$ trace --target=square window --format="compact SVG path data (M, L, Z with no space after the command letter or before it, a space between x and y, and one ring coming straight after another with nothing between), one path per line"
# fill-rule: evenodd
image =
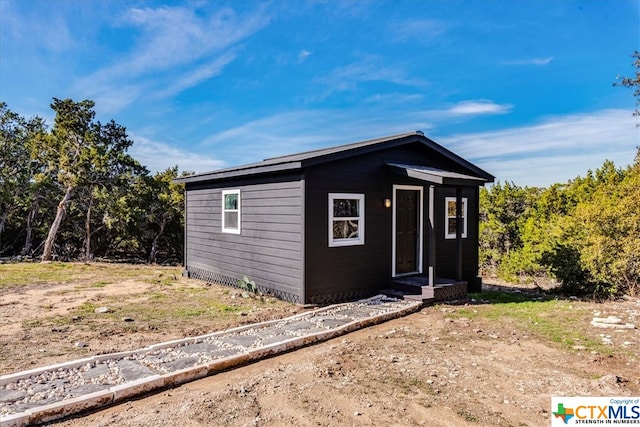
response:
M225 233L240 234L241 230L241 224L240 195L240 190L222 190L222 232Z
M360 245L364 245L364 194L329 193L329 247Z

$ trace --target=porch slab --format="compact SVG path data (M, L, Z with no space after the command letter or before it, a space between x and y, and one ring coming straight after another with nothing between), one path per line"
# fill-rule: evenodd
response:
M404 299L413 300L422 300L425 304L443 301L462 299L466 297L467 293L467 282L444 278L436 278L436 286L429 286L429 281L428 277L421 275L412 276L397 278L393 279L391 283L392 288L398 294L390 294L394 296L400 294Z

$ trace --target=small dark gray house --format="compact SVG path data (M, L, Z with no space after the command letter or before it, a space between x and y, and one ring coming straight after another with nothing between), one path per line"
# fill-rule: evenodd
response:
M176 180L185 184L186 198L185 271L190 277L235 286L245 276L255 281L261 291L292 302L321 304L352 299L372 294L391 285L408 286L416 283L432 288L451 283L443 298L460 296L470 290L478 290L482 280L478 277L478 233L479 187L494 180L493 176L426 137L419 131L291 155L267 159L262 162L184 177Z

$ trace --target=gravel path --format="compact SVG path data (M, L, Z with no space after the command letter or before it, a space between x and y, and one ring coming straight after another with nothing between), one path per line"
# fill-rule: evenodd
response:
M416 311L421 308L421 302L405 301L380 295L369 299L327 307L280 320L245 326L207 335L158 344L139 350L115 354L108 354L3 376L0 376L0 423L2 427L16 426L52 420L94 407L110 404L152 390L172 386L206 376L225 369L340 335L367 326Z

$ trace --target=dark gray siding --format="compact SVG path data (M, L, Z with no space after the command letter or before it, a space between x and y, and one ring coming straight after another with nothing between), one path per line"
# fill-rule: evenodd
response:
M290 301L305 303L323 303L356 298L389 286L392 272L392 210L383 206L383 199L393 197L393 185L423 186L424 203L422 209L424 228L423 273L428 271L429 240L428 236L429 184L397 173L385 163L417 164L465 173L459 164L436 152L426 150L422 143L414 143L327 162L316 159L303 167L302 171L186 183L186 237L185 266L196 277L221 281L232 285L246 275L264 289ZM328 247L328 199L329 193L356 193L365 195L365 245ZM456 188L436 186L435 202L436 230L436 272L439 277L456 278L457 255L455 239L444 239L444 197L455 196ZM462 196L468 198L468 236L463 241L463 279L471 281L477 276L478 254L478 187L464 187ZM221 192L226 189L241 189L242 235L221 233Z
M383 199L392 197L393 185L423 186L424 203L422 209L424 228L423 273L427 273L429 248L428 226L429 183L394 174L385 166L385 162L417 164L456 170L456 165L435 153L430 154L418 146L409 145L312 167L305 170L306 188L306 266L305 277L307 302L321 302L351 298L389 286L392 272L392 209L383 208ZM365 193L366 214L365 223L365 246L328 247L328 193ZM456 278L456 240L444 239L444 216L445 196L455 196L456 189L436 186L435 198L437 275L441 277ZM463 241L463 280L472 280L476 277L478 269L477 187L463 187L463 197L469 198L468 215L468 236Z
M419 164L455 170L456 165L434 153L429 155L421 146L409 145L316 166L309 168L305 171L306 187L306 269L305 276L307 300L311 302L322 302L353 297L389 286L392 268L392 209L383 208L383 199L392 197L393 185L404 185L423 186L424 205L421 210L424 217L424 231L423 272L428 270L428 183L394 174L384 163L389 162ZM365 193L366 214L365 223L365 246L328 247L328 193ZM474 264L477 273L477 234L470 231L469 238L465 239L464 254L468 258L462 265ZM438 260L445 259L451 248L455 252L455 241L438 241L437 254L442 249L443 254ZM440 219L444 211L444 193L437 191L435 216ZM444 221L437 222L437 236L444 235ZM469 224L475 222L470 205L469 214ZM449 273L449 266L444 266L442 273Z
M378 289L387 285L391 272L391 210L383 207L383 199L391 196L391 184L386 182L381 164L368 166L382 173L374 174L366 165L356 164L352 161L342 165L332 163L308 170L306 174L306 202L307 220L305 237L306 241L306 293L308 302L321 303L356 298L370 290ZM365 195L365 244L357 246L328 247L328 197L329 193L356 193Z
M436 187L435 209L436 219L436 262L437 268L436 273L439 277L456 278L457 272L457 244L456 239L445 239L445 197L456 197L456 188ZM478 238L479 234L478 225L479 208L478 201L479 187L463 187L462 197L468 199L467 237L462 239L463 255L462 270L463 280L472 283L478 275Z
M186 201L187 208L186 229L186 267L188 271L209 272L237 280L246 275L263 289L286 299L303 303L303 238L302 234L304 217L303 202L303 181L298 178L294 180L279 179L275 182L261 182L257 183L232 181L187 186ZM241 189L241 235L221 233L222 200L221 194L224 189Z

